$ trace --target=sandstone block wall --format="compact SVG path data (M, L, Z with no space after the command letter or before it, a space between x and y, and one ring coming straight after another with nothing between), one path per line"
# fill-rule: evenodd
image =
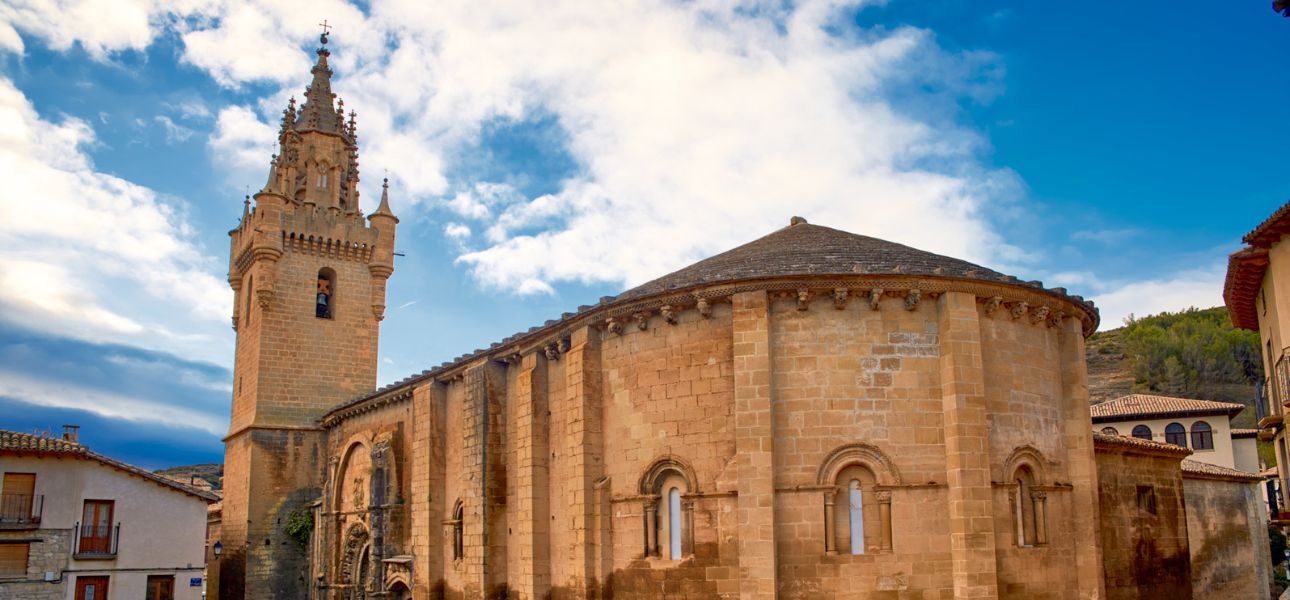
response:
M68 596L68 589L74 582L74 575L65 572L71 553L72 530L48 529L40 529L33 531L0 531L0 541L13 540L30 540L27 572L22 578L0 579L0 598L19 600L61 600ZM61 576L60 580L52 583L44 581L44 572L53 572Z
M413 597L618 598L1094 598L1100 593L1096 493L1082 364L1079 321L1036 318L975 294L954 292L841 302L826 294L750 291L712 302L705 311L679 310L573 330L512 355L464 364L442 375L374 396L374 408L343 409L329 417L330 454L342 453L341 438L374 435L395 420L409 434L403 465L416 465L405 481L414 491L407 504L410 531L386 538L385 556L414 556ZM857 556L833 543L837 474L850 466L868 468L875 480L865 492L866 553ZM1014 475L1022 465L1033 473L1035 498L1043 497L1043 543L1021 545L1017 540ZM670 558L660 484L681 481L682 560ZM462 502L463 556L453 559L453 505ZM343 552L333 541L332 564Z
M1193 594L1195 598L1246 598L1260 600L1270 597L1270 579L1265 511L1256 483L1195 478L1184 474L1183 481Z
M1166 451L1098 445L1097 470L1099 477L1101 538L1107 600L1144 600L1160 598L1193 599L1184 490L1179 462L1187 450Z

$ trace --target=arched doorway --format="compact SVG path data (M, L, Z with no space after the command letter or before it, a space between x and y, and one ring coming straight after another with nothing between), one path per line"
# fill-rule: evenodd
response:
M388 597L392 600L411 600L412 597L411 592L407 585L401 581L395 581L390 587L388 591Z

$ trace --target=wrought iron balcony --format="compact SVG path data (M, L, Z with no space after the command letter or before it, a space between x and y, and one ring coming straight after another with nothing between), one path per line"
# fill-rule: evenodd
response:
M82 525L77 522L76 529L78 534L75 538L75 545L73 551L73 558L80 560L96 560L115 559L118 547L121 527L119 522L114 528L107 524L90 524Z
M43 495L21 494L0 494L0 529L33 529L39 527L43 510Z

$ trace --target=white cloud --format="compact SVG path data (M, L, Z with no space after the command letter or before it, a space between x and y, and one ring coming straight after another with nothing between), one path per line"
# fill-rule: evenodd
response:
M219 266L190 241L191 231L172 205L147 188L95 170L81 147L94 143L94 133L86 122L69 118L57 124L40 118L26 97L8 80L0 77L0 172L7 173L7 201L0 203L0 318L21 326L92 341L113 341L175 351L192 352L206 360L227 361L225 344L213 344L211 338L223 329L231 310L231 293L216 273Z
M167 116L161 115L154 116L154 121L161 125L165 131L166 143L170 145L186 141L193 135L194 131L186 127L179 125Z
M471 235L471 229L466 225L459 223L449 223L444 228L444 235L450 239L459 240L463 240L467 238Z
M95 32L74 18L56 31L57 11L26 6L0 19L62 47L74 40L103 52L144 46L159 26L173 27L184 39L183 58L228 87L269 80L287 86L260 106L220 109L210 146L214 154L246 171L230 175L240 180L265 171L282 99L308 82L306 46L322 17L341 24L334 36L335 88L360 115L366 197L377 198L373 168L392 171L396 213L415 203L451 212L485 234L487 245L464 253L460 259L481 282L523 293L544 292L560 281L637 283L785 225L791 215L990 264L1022 255L1003 243L987 213L1017 182L1009 172L987 169L975 156L982 140L945 118L903 114L884 98L892 84L937 89L937 94L987 100L998 92L999 62L987 52L942 52L930 32L911 28L858 31L848 17L862 1L807 1L799 4L711 1L688 3L555 1L539 3L418 2L397 0L372 4L366 12L338 0L302 7L284 2L195 1L178 7L133 3ZM523 120L535 114L553 115L567 134L567 148L579 170L553 193L531 197L449 170L456 154L475 148L484 125L498 118Z
M1222 293L1226 265L1221 262L1198 269L1182 271L1161 278L1107 284L1090 282L1099 292L1091 298L1098 306L1101 316L1101 331L1121 327L1130 314L1141 317L1166 311L1174 312L1192 307L1205 308L1223 305Z

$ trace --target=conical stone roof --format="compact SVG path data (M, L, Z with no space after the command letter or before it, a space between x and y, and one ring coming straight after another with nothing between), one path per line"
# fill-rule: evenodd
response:
M791 225L756 240L701 261L622 293L614 301L648 296L673 290L722 282L779 277L846 275L877 275L932 276L1018 284L1017 279L969 262L920 250L893 242L808 223L795 216Z

